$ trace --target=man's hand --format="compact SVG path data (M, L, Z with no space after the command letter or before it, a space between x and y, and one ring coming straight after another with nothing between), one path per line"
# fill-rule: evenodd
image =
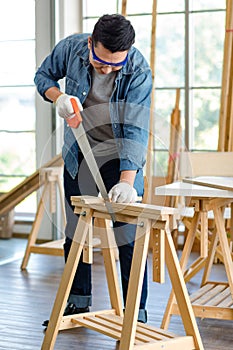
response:
M119 182L119 183L112 187L112 188L109 192L109 197L112 202L123 203L131 203L136 202L137 198L137 193L134 187L132 187L129 183L125 182Z
M83 110L82 105L78 97L70 95L65 94L61 94L57 99L55 103L56 105L59 116L65 119L67 123L70 127L77 128L80 123L82 119L80 113L78 112L75 113L71 102L71 98L75 99L77 103L79 110L81 111Z

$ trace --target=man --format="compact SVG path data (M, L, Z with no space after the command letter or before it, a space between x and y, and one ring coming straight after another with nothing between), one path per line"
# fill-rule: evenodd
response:
M145 162L148 138L150 98L152 87L151 71L144 57L133 45L135 38L135 32L130 22L124 17L117 14L102 16L95 25L92 35L84 34L74 34L60 41L38 69L35 76L35 81L38 91L45 100L55 103L58 113L64 120L64 143L62 152L64 160L64 185L66 205L67 224L65 230L66 240L64 245L65 261L67 260L78 218L73 212L70 197L76 195L90 195L99 196L96 186L85 161L85 157L80 150L70 127L77 128L80 122L80 115L74 113L70 98L74 97L78 104L82 117L82 122L97 162L110 199L114 202L135 202L138 195L143 196L143 169ZM91 305L91 265L82 262L81 258L72 286L64 315L88 312ZM117 245L118 243L124 304L126 297L136 229L135 225L116 222L113 224ZM143 285L138 320L145 323L147 319L146 305L147 295L147 268L146 268ZM65 93L61 92L58 81L65 77Z

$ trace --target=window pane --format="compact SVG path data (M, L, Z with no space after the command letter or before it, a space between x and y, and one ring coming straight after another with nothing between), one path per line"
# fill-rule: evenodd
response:
M151 28L151 23L152 17L151 15L147 16L131 16L127 18L131 21L131 22L135 30L135 36L136 34L135 41L135 47L136 47L140 50L150 64L151 39L151 29L148 30L148 28Z
M198 90L193 90L192 97L193 113L192 111L193 118L190 119L194 124L190 126L193 132L193 143L192 148L198 150L217 150L218 140L218 131L219 115L220 93L221 89L196 89Z
M92 33L92 32L94 28L94 26L97 20L96 18L94 19L90 18L92 19L89 19L83 20L83 32L86 33Z
M115 13L117 12L116 1L106 1L108 2L102 1L90 0L86 0L84 1L83 2L83 13L84 17L88 16L94 16L99 17L103 15L104 14L110 14Z
M167 176L168 164L168 157L169 153L166 151L156 151L155 154L154 168L153 172L153 176L161 177L165 177L164 178Z
M35 0L0 0L0 9L1 7L0 16L0 40L14 40L31 39L35 37ZM1 49L1 55L3 52ZM18 55L19 52L15 54Z
M34 85L33 81L35 72L35 44L34 40L32 41L20 41L0 42L0 53L1 51L0 60L0 72L1 80L0 84L5 86L18 85Z
M193 51L194 59L192 72L193 76L193 86L220 86L221 82L224 38L225 26L225 13L217 12L205 13L197 13L192 15L193 24L194 38L190 41L190 45L193 45Z
M226 7L226 0L192 0L194 1L190 1L190 9L195 10L202 10L219 9L225 9Z
M126 11L127 15L129 14L146 13L152 13L152 0L142 1L128 0L127 3ZM149 28L148 25L147 28Z
M154 144L155 149L160 149L169 150L170 142L170 129L171 115L176 103L176 90L156 90L155 99L154 133L155 135L155 146ZM180 92L180 104L179 102L181 128L184 132L184 93L182 89ZM183 143L181 134L180 144L184 144Z
M35 130L35 88L0 88L0 130L15 131L28 131Z
M1 139L0 162L0 173L18 175L24 174L29 175L35 170L35 134L31 132L25 133L11 133L1 132Z
M179 87L184 86L184 14L176 14L174 15L159 15L157 21L156 49L156 62L155 83L157 87Z
M177 12L184 11L185 7L184 9L185 1L183 0L172 0L174 1L168 0L158 0L157 3L157 12L161 13L162 12Z

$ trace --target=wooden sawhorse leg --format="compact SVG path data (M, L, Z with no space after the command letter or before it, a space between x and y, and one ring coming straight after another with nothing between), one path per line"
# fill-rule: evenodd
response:
M43 218L44 210L44 202L46 198L47 190L47 184L45 184L42 194L42 196L39 203L35 219L33 223L31 231L29 235L26 249L24 255L21 265L21 269L23 270L26 269L29 259L31 251L31 246L33 246L36 242L37 237L40 226Z
M200 212L195 212L190 229L189 230L185 244L182 255L180 261L180 266L183 273L184 273L188 262L189 257L191 253L192 248L195 238L196 232L199 222L200 216ZM172 290L170 294L168 302L163 318L161 325L162 328L167 329L169 325L173 307L175 300L174 290Z

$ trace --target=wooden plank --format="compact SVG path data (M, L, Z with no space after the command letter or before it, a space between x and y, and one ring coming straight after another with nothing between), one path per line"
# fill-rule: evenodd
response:
M165 231L163 230L153 229L152 231L152 235L151 239L152 243L152 250L153 258L152 256L153 262L153 281L159 283L164 283L165 281Z
M209 303L210 306L211 304L211 299L213 298L224 290L226 288L222 285L217 285L206 293L199 298L195 300L192 304L195 305L207 305Z
M152 7L152 13L151 36L150 59L150 65L152 77L152 83L153 85L151 95L150 117L149 134L147 154L146 165L146 176L148 180L148 190L147 203L152 203L152 197L153 189L152 185L153 181L153 174L154 154L154 150L153 152L154 146L154 124L155 112L154 114L155 106L155 91L154 87L155 75L155 69L156 47L156 37L157 15L157 0L153 0Z
M12 209L28 196L38 189L38 188L44 184L44 182L40 180L40 171L45 167L63 166L63 162L61 154L59 154L40 168L36 170L33 174L28 177L18 185L8 192L1 196L0 197L0 215L4 215Z
M119 350L129 349L127 350L132 350L136 333L137 321L139 307L141 295L143 281L146 262L147 258L150 234L150 220L146 219L143 224L138 226L136 232L134 250L132 261L131 270L127 294L127 298L126 302L124 319L120 344ZM137 222L141 223L141 218L139 217ZM137 288L134 288L136 284Z
M228 132L227 128L229 120L229 106L232 86L230 80L232 76L232 61L233 43L232 39L233 37L231 31L233 27L233 5L231 0L226 0L226 23L225 28L226 28L224 44L223 65L222 76L222 80L221 99L220 104L219 127L219 131L218 150L221 151L228 150L228 143L227 136Z
M123 322L120 324L113 322L112 322L110 318L106 319L102 318L101 316L93 317L88 317L88 316L84 318L86 319L85 320L93 321L92 322L105 327L111 329L115 331L116 330L121 332L122 330L122 326ZM145 343L149 342L153 339L146 334L141 334L136 332L135 340L139 341L137 342L141 342Z
M128 0L122 0L122 6L121 13L123 16L127 16L126 15L127 1Z
M230 295L226 298L220 303L219 303L218 307L229 307L233 309L233 299L231 295Z
M233 177L213 176L198 176L200 177L190 178L184 178L182 181L186 183L197 184L195 185L205 186L218 189L233 191ZM232 160L233 162L233 157Z
M193 338L194 337L188 336L184 337L179 337L172 339L168 341L161 341L154 343L155 342L148 344L135 346L134 350L143 350L148 349L159 350L163 349L172 350L179 350L183 349L188 350L192 350L197 349L195 346Z
M167 184L178 180L178 176L179 158L181 130L180 123L180 111L179 107L180 97L180 89L176 89L176 97L175 106L173 110L171 115L170 128L170 142L169 149L168 170L166 180ZM166 205L170 205L170 199L168 196L168 202L166 202Z
M233 176L233 161L232 163L233 156L233 152L180 152L180 178L193 178L199 176L224 176L228 177Z
M90 264L94 263L93 262L93 227L92 223L91 223L88 229L88 230L86 238L83 249L83 262Z
M221 320L228 320L232 321L233 319L233 308L214 306L192 305L193 309L195 316L195 317L204 318L209 318ZM177 315L181 315L180 314L177 304L174 304L173 313L173 314Z
M207 211L202 210L200 214L201 226L200 244L200 256L203 258L207 258L208 254L208 216Z
M65 243L65 238L62 239L53 241L52 241L40 244L39 246L41 247L56 248L63 248L63 244Z
M193 293L192 294L190 297L190 299L192 303L196 301L196 300L204 295L209 291L215 287L215 284L209 283L208 283Z
M209 301L205 304L208 305L215 306L219 306L219 304L225 300L230 294L231 296L230 292L230 288L229 287L224 289L222 289L224 290Z
M137 332L142 333L146 332L150 332L151 336L152 337L159 340L163 340L177 337L177 335L176 334L154 326L151 326L147 324L139 323L138 321L137 326ZM111 321L116 323L117 324L123 324L123 319L118 316L111 314L112 315L108 315L101 314L97 316L104 319L111 319Z
M90 329L96 331L113 338L117 340L120 340L121 336L121 334L120 330L115 329L115 330L109 328L102 325L102 326L91 321L87 319L81 318L77 319L74 319L73 322L78 324L79 325Z
M61 247L49 247L38 245L33 245L31 246L30 247L30 253L43 254L51 255L56 256L64 256L64 249Z
M151 204L141 203L111 203L112 208L116 213L124 211L124 215L128 215L137 216L149 214L151 219L156 219L156 216L169 214L171 215L180 213L178 209L164 206L156 206ZM107 210L104 201L101 199L93 200L93 198L83 196L85 198L82 200L83 197L79 196L71 196L72 205L79 207L91 207L95 210L106 212Z
M162 340L155 342L155 339L137 333L135 339L135 349L142 348L142 349L153 348L149 346L151 345L156 346L157 349L165 348L170 349L176 349L176 346L181 346L181 345L188 346L188 347L184 349L194 349L194 343L192 337L178 337ZM121 326L114 324L110 322L93 317L88 317L76 319L75 318L74 322L80 325L101 333L108 336L118 340L122 339L121 338ZM158 347L154 344L158 343ZM143 343L142 347L139 345ZM177 347L177 349L181 349L179 348Z
M193 264L192 263L189 267L185 272L184 274L184 278L186 283L192 279L193 277L194 276L205 266L206 262L206 258L199 257Z

